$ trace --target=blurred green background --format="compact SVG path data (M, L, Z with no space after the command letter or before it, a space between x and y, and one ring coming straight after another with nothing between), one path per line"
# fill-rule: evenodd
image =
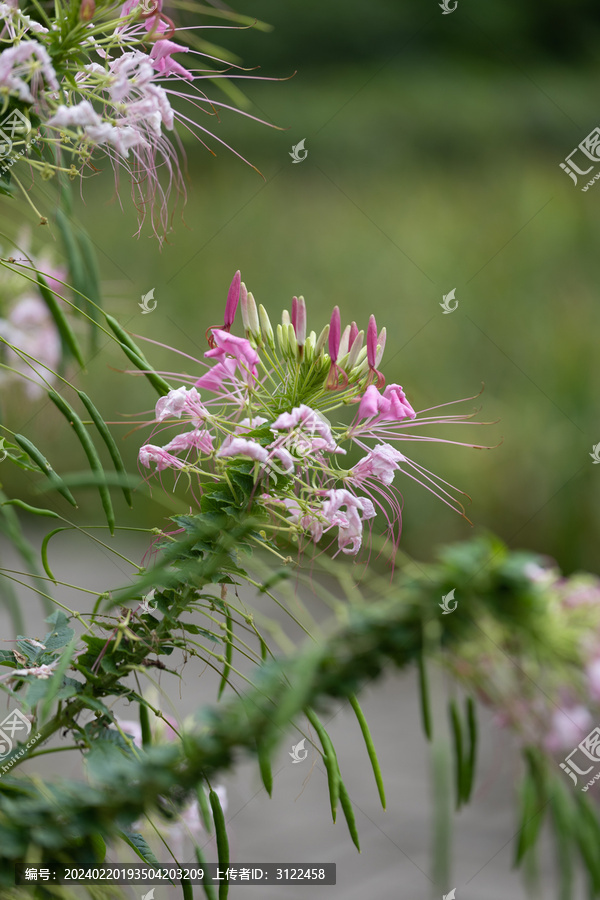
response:
M411 446L412 457L473 497L468 512L476 530L489 528L514 547L527 547L554 557L567 571L598 568L600 469L588 455L600 440L599 281L600 185L583 194L558 166L600 121L597 85L600 72L600 11L590 3L475 2L459 0L455 13L443 16L436 2L302 3L240 0L235 9L274 25L270 33L250 29L207 33L260 75L290 80L240 81L251 113L285 130L275 130L230 112L201 121L258 168L262 176L212 140L215 157L184 135L190 179L188 202L162 252L147 227L138 240L125 178L121 179L122 207L114 194L111 167L87 181L75 211L97 247L107 307L127 329L200 358L206 348L204 329L221 321L228 284L236 269L275 319L296 293L306 296L310 327L319 331L337 302L345 319L365 328L370 312L389 330L383 369L388 381L401 382L416 410L484 392L464 408L482 408L479 418L494 425L421 429L423 433L499 447L484 451L435 443ZM131 471L143 436L127 418L152 408L156 398L146 381L121 374L127 362L105 341L79 381L115 428ZM436 544L472 536L474 529L418 485L398 479L405 499L402 548L411 555L430 559ZM85 469L82 450L51 403L26 404L17 392L4 397L4 417L44 448L59 472ZM158 524L167 511L143 498L132 512L119 505L120 524ZM146 344L147 354L159 370L195 372L193 362ZM4 490L33 498L31 479L3 470ZM158 305L152 315L142 315L137 303L153 287ZM442 296L454 288L460 305L450 316L441 313ZM82 511L82 522L102 514L91 490ZM305 138L308 157L292 165L289 150ZM157 505L163 502L159 485L152 492Z

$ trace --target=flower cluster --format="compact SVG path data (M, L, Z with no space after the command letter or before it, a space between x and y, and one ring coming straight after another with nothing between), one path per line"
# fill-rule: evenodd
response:
M402 499L394 483L397 475L418 481L463 515L465 511L446 484L393 446L400 441L431 441L437 438L415 434L417 425L465 423L471 415L436 415L432 409L415 412L400 384L386 384L380 368L386 342L386 328L379 330L372 315L365 332L354 322L342 329L338 306L319 335L307 331L306 301L294 296L290 313L286 309L274 330L265 307L256 304L237 271L229 289L223 326L208 329L207 371L200 376L180 376L183 383L156 402L153 438L139 449L139 462L160 472L169 469L197 476L201 495L208 485L220 484L235 492L233 471L251 475L252 491L238 501L269 514L273 531L297 539L307 535L316 542L330 531L337 535L338 549L346 554L357 555L363 541L364 527L381 511L396 542L400 534ZM167 442L157 441L155 435L177 424L179 432ZM230 333L239 307L245 336ZM351 412L350 422L331 422L346 410ZM350 453L358 450L362 456L352 464L345 463Z
M206 78L225 77L226 69L214 70L211 66L214 56L172 40L178 30L163 11L163 0L154 0L150 12L141 0L129 0L121 7L103 4L97 11L93 0L82 0L81 4L67 5L52 16L37 5L34 18L23 14L14 3L0 3L3 26L0 36L0 128L8 140L0 149L1 163L19 157L34 143L41 153L28 153L27 163L45 179L58 170L74 177L97 171L91 162L99 147L114 166L116 180L122 167L130 176L134 201L142 224L147 211L160 238L168 229L168 200L173 189L185 194L173 129L177 119L187 131L201 138L210 131L172 106L174 97L192 102L195 108L215 117L217 107L233 108L205 96L197 83ZM185 66L178 59L200 57L208 60L202 69Z

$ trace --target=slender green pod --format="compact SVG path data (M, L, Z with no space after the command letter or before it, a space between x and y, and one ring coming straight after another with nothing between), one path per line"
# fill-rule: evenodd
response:
M204 870L206 869L207 862L200 847L196 845L194 849L197 863L200 868ZM202 886L207 900L217 900L213 885L206 881Z
M141 350L117 321L117 320L105 312L105 318L109 326L118 339L123 350L128 357L140 371L143 371L147 378L155 389L160 395L166 395L171 389L170 384L156 372L155 372Z
M151 746L152 742L152 734L150 725L149 712L148 708L145 703L141 702L139 704L139 717L141 730L142 744L144 748Z
M345 786L340 777L339 784L339 791L340 803L345 816L350 834L353 842L360 853L361 851L359 839L353 808Z
M78 343L74 333L55 295L50 289L44 277L38 271L37 276L38 286L43 299L55 323L59 333L63 347L69 350L82 368L85 369L85 363Z
M462 804L463 792L464 766L463 743L462 728L458 709L455 700L451 699L449 706L449 712L455 750L455 769L456 791L456 807L459 808Z
M208 799L202 784L199 784L196 789L196 794L203 823L205 829L208 834L212 834L212 819L210 815L210 809Z
M432 742L433 734L430 697L429 692L429 687L424 653L422 651L418 657L418 668L419 680L420 698L422 721L423 729L428 741Z
M384 810L386 807L386 802L385 793L380 766L370 731L363 712L355 695L349 695L349 701L354 711L362 733L373 771L382 807Z
M261 777L264 786L269 796L272 797L273 779L272 770L269 755L264 746L259 742L257 742L257 755Z
M127 474L119 450L112 434L99 412L89 397L82 391L78 390L77 393L95 425L107 448L116 471L127 478ZM130 508L133 506L131 490L123 484L122 489L124 497Z
M226 633L227 637L225 645L224 661L224 667L218 691L217 698L219 700L227 683L231 665L233 649L233 619L229 610L226 613Z
M48 395L51 400L63 414L71 424L84 450L92 470L100 479L104 479L104 471L95 447L83 423L77 414L64 398L53 391L49 391ZM100 497L111 535L114 535L115 520L109 488L100 480L97 486Z
M217 848L219 866L226 869L229 865L229 844L223 811L217 793L212 789L209 794L209 799L214 819ZM219 900L227 900L229 885L226 880L220 883L219 888Z
M336 822L337 810L337 806L339 798L341 780L337 758L333 745L329 736L324 727L312 709L306 708L305 714L317 733L321 742L323 750L323 761L326 768L330 798L330 804L333 822Z
M53 486L72 506L77 507L77 502L71 493L68 488L54 470L46 458L32 442L21 434L14 434L14 440L47 477Z

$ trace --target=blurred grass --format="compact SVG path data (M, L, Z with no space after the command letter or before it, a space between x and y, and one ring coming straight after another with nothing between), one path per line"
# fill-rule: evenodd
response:
M416 409L476 394L484 381L485 393L469 406L483 407L480 418L500 424L448 430L442 436L501 446L488 452L435 444L411 447L412 457L473 496L468 513L476 528L490 528L515 547L526 546L554 556L566 570L598 567L600 472L587 454L600 439L598 353L600 326L597 241L600 228L600 186L582 194L558 165L597 123L595 73L547 68L529 72L412 64L404 69L378 65L311 72L283 83L244 83L254 112L289 130L276 132L225 113L217 132L261 169L265 181L221 148L216 159L186 140L192 182L184 223L175 215L175 232L161 254L147 233L133 241L136 217L113 200L111 171L88 180L78 212L98 249L107 307L128 330L162 341L199 358L206 348L204 330L221 320L228 284L237 267L254 295L276 317L295 293L306 296L310 327L319 331L337 302L344 317L364 327L371 312L389 329L384 371L388 381L401 382ZM403 550L427 559L436 543L471 536L472 528L416 484L402 481L405 503ZM155 397L144 382L112 370L128 366L112 349L94 358L80 383L110 420L153 407ZM22 409L16 399L12 415L35 417L25 432L34 440L42 435L59 471L84 468L77 445L53 410ZM194 371L190 362L146 344L147 354L160 369ZM122 512L121 525L157 519L145 500L133 513ZM133 471L141 434L129 434L122 447ZM158 308L150 315L142 315L137 303L154 286ZM287 152L304 137L309 158L293 166ZM458 311L444 316L438 303L455 287ZM6 490L28 485L18 476ZM87 515L98 512L92 492ZM119 437L131 428L114 426Z

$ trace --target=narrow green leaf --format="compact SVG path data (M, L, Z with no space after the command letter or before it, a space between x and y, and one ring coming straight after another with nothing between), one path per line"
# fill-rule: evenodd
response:
M46 458L32 442L21 434L14 434L14 440L47 477L56 490L75 507L77 507L77 502L62 480L56 473Z
M345 816L350 834L354 844L359 852L361 851L358 833L352 805L344 783L340 777L339 784L339 789L340 803Z
M362 732L377 786L383 810L386 808L386 802L385 793L380 766L368 725L358 701L355 695L349 695L349 701L353 709Z
M56 296L50 289L45 279L41 273L37 272L37 279L41 295L56 325L59 332L63 348L69 351L78 362L82 369L85 369L85 363L75 335L62 309Z
M535 779L530 771L524 775L520 790L520 824L519 835L515 851L514 866L518 865L529 850L535 846L545 815L546 805L542 802Z
M225 662L220 684L218 691L217 698L219 700L228 681L228 676L231 669L231 665L233 646L233 620L229 610L226 614L226 631L225 654Z
M110 314L105 313L105 318L109 326L118 339L123 350L128 357L140 371L143 371L147 378L160 395L166 395L171 389L170 385L153 368L145 357L143 353L118 322Z
M124 466L119 450L111 432L97 409L89 397L82 391L78 389L77 393L88 412L101 436L107 448L113 462L116 472L127 477L127 473ZM132 496L129 487L124 486L122 490L127 503L132 508Z
M71 424L83 448L93 472L101 478L105 478L103 468L95 447L86 429L78 415L62 396L58 395L55 391L49 391L48 396ZM110 533L114 535L115 519L109 490L106 484L99 482L98 490L109 528Z
M431 706L429 694L429 688L426 668L425 655L423 651L418 655L418 666L422 724L427 739L431 742L433 735L431 710Z
M220 802L219 798L215 791L211 790L209 794L209 799L213 815L217 845L218 861L220 867L227 868L229 864L229 844L223 811ZM219 900L227 900L229 885L227 881L222 881L219 885Z

